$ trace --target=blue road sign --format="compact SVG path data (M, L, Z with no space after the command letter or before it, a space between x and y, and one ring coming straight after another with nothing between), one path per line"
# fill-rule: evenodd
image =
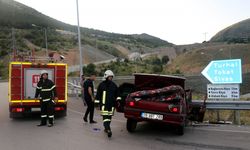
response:
M223 60L211 61L207 66L202 72L202 73L211 83L216 84L227 84L238 83L242 83L242 72L241 59L232 59L230 60Z

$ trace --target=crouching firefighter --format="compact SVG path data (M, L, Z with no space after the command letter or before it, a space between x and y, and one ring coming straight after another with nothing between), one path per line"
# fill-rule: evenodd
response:
M36 100L40 94L40 98L41 116L41 123L37 126L43 126L47 125L47 117L49 122L48 127L52 127L54 124L54 104L55 104L54 100L58 100L56 92L56 88L54 82L49 79L48 78L48 73L46 70L42 70L41 72L41 76L40 80L37 85L35 96Z
M100 84L97 90L96 99L100 101L100 104L101 114L103 118L104 131L107 133L108 137L111 137L112 135L111 129L110 127L112 116L114 115L114 111L116 102L122 98L118 97L118 88L117 86L112 80L114 76L113 72L111 70L107 70L104 74L104 81L100 83Z

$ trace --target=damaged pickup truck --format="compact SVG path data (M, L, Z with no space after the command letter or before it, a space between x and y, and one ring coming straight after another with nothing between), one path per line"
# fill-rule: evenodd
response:
M134 132L136 129L137 123L144 121L157 123L161 123L173 126L175 130L178 135L184 135L184 127L187 125L188 121L195 121L202 122L204 116L205 110L205 105L198 105L192 103L192 91L189 89L185 91L185 78L176 76L161 75L155 74L134 74L135 77L134 84L128 83L123 83L119 88L122 98L121 104L119 108L117 108L117 112L123 112L125 117L127 118L127 128L128 132Z

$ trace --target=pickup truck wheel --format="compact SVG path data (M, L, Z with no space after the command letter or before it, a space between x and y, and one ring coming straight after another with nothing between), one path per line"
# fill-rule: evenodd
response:
M131 133L135 131L137 125L137 121L136 121L132 119L127 119L127 131Z
M180 135L184 135L184 126L179 126L177 127L176 128L176 134L182 136Z

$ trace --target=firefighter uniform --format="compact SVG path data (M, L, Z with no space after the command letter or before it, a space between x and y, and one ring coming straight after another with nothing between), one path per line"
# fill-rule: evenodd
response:
M48 80L50 79L46 79L44 80L42 79L38 82L35 97L36 99L40 95L41 113L41 124L39 125L46 125L47 123L47 117L49 121L49 125L52 126L54 123L54 107L55 101L54 103L54 98L57 97L56 91L56 87L52 80Z
M118 88L116 84L112 81L107 79L101 83L100 84L97 91L96 99L99 100L100 104L101 114L103 117L103 123L105 130L105 132L111 132L110 123L111 123L112 115L113 117L116 101L120 99L120 97L118 97ZM111 134L110 136L113 134L111 133L109 134Z

